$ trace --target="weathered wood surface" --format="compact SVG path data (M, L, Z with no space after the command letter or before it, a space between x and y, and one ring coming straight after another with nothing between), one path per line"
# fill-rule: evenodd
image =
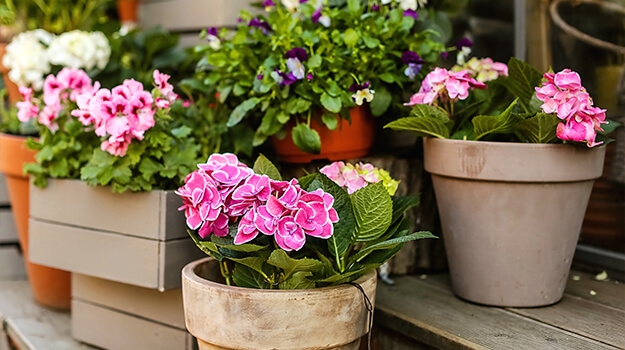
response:
M415 340L440 349L615 349L625 347L621 342L625 333L624 310L615 298L619 288L621 297L625 299L625 286L610 282L570 281L563 301L550 307L520 309L489 307L462 301L452 293L447 276L432 275L423 279L418 276L404 276L396 278L396 284L392 286L379 283L374 321L377 325L392 329ZM606 299L578 298L570 293L580 293L589 286L599 295L606 293ZM601 305L603 299L610 305Z
M416 155L411 153L408 157L390 156L375 156L349 160L346 162L355 163L360 162L372 164L376 167L387 170L393 178L400 181L397 193L399 195L414 194L420 194L420 205L408 212L413 231L427 230L442 238L407 242L400 252L390 261L391 273L396 275L411 274L417 272L438 272L446 270L447 264L434 193L430 176L423 168L422 154L417 150ZM299 177L316 171L329 163L328 161L314 161L307 164L281 164L284 178Z
M27 281L0 281L0 337L5 339L0 341L0 349L4 346L8 346L7 336L16 345L19 350L84 350L93 348L84 344L79 343L72 338L70 328L70 314L66 312L60 312L44 308L35 303Z

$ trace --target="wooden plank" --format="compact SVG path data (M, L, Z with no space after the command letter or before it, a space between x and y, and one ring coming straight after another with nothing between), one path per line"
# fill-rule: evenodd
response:
M6 180L4 174L0 173L0 205L10 205L10 200L7 187L6 184Z
M0 246L0 280L21 280L26 279L26 271L23 256L21 255L17 246L13 245L14 246Z
M31 217L58 223L152 239L167 240L187 237L184 213L177 210L182 203L182 200L171 191L154 190L149 192L137 193L125 192L120 194L111 192L110 187L88 187L85 182L77 180L54 180L50 179L46 189L41 189L31 184L30 189L30 213ZM63 205L58 205L60 197L63 201Z
M566 294L591 301L623 311L625 311L625 285L614 280L597 281L594 275L577 271L571 271L565 292Z
M138 287L79 274L72 273L72 300L77 300L123 312L185 330L185 323L181 288L162 292L157 290Z
M79 343L71 338L70 325L70 315L66 312L59 312L42 307L36 304L27 281L0 281L0 318L3 322L2 327L11 339L17 345L19 350L43 350L62 349L66 350L91 349L93 348Z
M14 219L13 214L10 208L0 208L0 243L6 243L17 242L19 241Z
M625 311L619 310L577 297L565 295L561 301L551 307L533 308L508 308L513 312L556 327L620 348L625 348Z
M261 11L250 6L255 0L167 0L165 1L144 1L140 4L139 13L139 19L143 27L151 27L156 25L160 25L170 30L179 31L197 30L208 27L232 27L236 26L240 9L245 9L251 12L259 12Z
M29 260L35 263L60 269L135 285L147 288L158 288L158 269L159 241L96 231L88 229L67 226L40 221L31 217L29 221L30 244L29 249Z
M102 348L120 350L151 349L151 350L192 349L192 337L188 332L108 309L77 300L72 300L72 334L76 339Z
M184 266L190 262L196 260L206 257L206 254L200 250L190 238L182 239L159 243L159 281L159 285L163 286L162 290L166 290L181 287L181 273Z
M518 315L503 309L477 305L463 301L454 296L447 288L414 276L403 276L395 279L396 283L392 286L382 284L378 285L375 318L377 323L400 332L421 342L442 349L523 349L530 345L534 349L614 349L614 347Z

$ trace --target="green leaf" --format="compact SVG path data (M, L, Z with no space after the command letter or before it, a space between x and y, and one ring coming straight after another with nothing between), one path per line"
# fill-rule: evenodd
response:
M253 169L256 174L262 175L266 175L270 178L274 180L281 181L282 179L280 172L272 162L262 154L260 154L253 165Z
M553 114L539 113L537 115L521 121L516 124L516 133L522 141L525 141L533 143L551 143L558 140L556 133L557 126L560 122L559 118Z
M236 264L233 270L232 278L234 282L237 286L246 288L267 289L271 288L269 284L261 274L254 270L244 265Z
M371 111L374 116L382 116L387 110L391 104L392 100L392 96L385 87L382 86L376 89L374 97L370 104Z
M518 100L516 100L510 104L506 110L499 115L493 116L477 116L472 119L476 136L475 140L478 140L487 135L492 134L509 134L514 133L515 127L516 124L519 120L516 114L512 113L512 111Z
M391 223L393 209L392 200L388 192L381 181L367 186L356 191L350 196L354 213L356 224L356 241L363 242L374 240L383 235L389 227Z
M311 101L300 98L291 98L293 99L289 99L287 104L286 105L285 112L288 114L300 114L306 112L310 109L312 103Z
M287 279L279 284L279 288L283 290L306 289L312 289L316 286L315 282L308 279L307 277L311 277L312 273L305 271L301 271L295 273Z
M259 98L255 97L248 99L243 102L234 109L230 115L227 125L228 127L232 127L238 124L245 116L248 112L257 106L260 101Z
M321 66L323 60L321 56L321 55L316 54L312 56L311 56L308 61L307 64L309 68L317 68Z
M401 118L385 125L384 128L390 128L394 130L407 131L415 132L419 136L431 136L439 138L449 138L449 133L450 131L447 125L439 119L432 116L428 116L424 117L413 117Z
M147 180L151 179L155 173L159 172L163 167L163 165L154 161L150 158L148 157L144 157L146 158L143 158L139 166L139 170L141 173L143 178Z
M535 87L539 86L542 78L542 74L532 66L513 57L508 61L508 78L503 82L507 89L514 95L519 98L519 102L524 109L529 112L530 110L530 101L535 92Z
M293 274L297 272L309 272L313 273L321 271L323 268L323 263L319 260L307 258L297 259L291 258L283 249L277 249L272 252L267 261L267 263L278 268L283 270L285 280Z
M346 252L351 242L351 239L355 231L355 219L350 198L346 191L340 187L326 176L317 172L314 179L306 189L310 192L320 188L334 197L334 202L333 207L337 212L339 219L338 223L334 223L334 234L327 240L328 244L328 249L333 256L340 257Z
M319 134L316 130L311 129L309 125L304 123L300 123L292 129L292 138L295 145L301 150L308 153L319 154L321 147L321 142Z
M324 283L330 285L335 285L347 283L355 280L363 276L367 273L373 269L370 268L357 269L359 270L350 271L340 274L336 274L320 280L315 281L318 283Z
M324 92L321 96L320 100L323 107L330 112L335 113L339 113L341 109L342 105L340 97L333 97L328 94L329 93Z
M323 122L329 130L334 130L337 128L338 124L338 118L336 114L332 113L323 113L321 118Z
M247 253L256 252L267 249L270 246L264 246L253 244L252 244L246 243L248 244L230 245L223 245L218 248L222 248L239 252L243 252Z
M360 10L361 6L360 0L347 0L349 11L353 13L357 12Z
M451 121L446 111L440 107L437 107L425 104L415 104L412 108L410 115L413 117L422 118L431 117L436 119L444 123L450 123Z
M394 238L378 243L367 246L360 250L357 254L352 257L352 260L357 262L373 251L378 250L391 249L398 245L409 241L428 238L439 238L428 231L420 231L412 234Z
M359 37L358 33L353 29L352 28L348 28L344 33L344 40L345 44L349 47L356 45L357 41L358 41Z
M173 135L179 138L184 138L191 134L192 130L191 128L185 125L182 126L171 130Z
M379 75L378 78L383 81L390 84L394 83L395 81L394 75L388 72L386 72ZM376 98L377 96L378 88L377 90L376 88Z
M393 196L392 198L393 210L391 223L395 223L398 220L402 218L404 213L408 210L418 205L420 201L419 196Z
M369 37L363 37L365 44L368 48L373 49L377 48L380 46L380 42L378 39Z
M229 259L237 263L248 267L262 274L264 274L263 267L263 265L266 261L266 259L262 257L252 256L247 256L249 257L239 258L235 258L229 257Z

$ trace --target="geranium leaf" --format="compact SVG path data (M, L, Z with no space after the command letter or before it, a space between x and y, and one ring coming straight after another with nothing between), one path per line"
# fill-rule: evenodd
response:
M274 180L281 181L282 179L281 175L279 171L271 161L262 154L261 153L254 163L253 169L256 174L262 175L266 175L270 178Z
M292 128L292 139L295 145L302 151L315 154L319 154L321 147L321 140L319 134L314 130L310 128L308 124L301 123Z
M283 249L277 249L272 252L267 261L267 263L278 268L283 270L284 275L283 279L287 279L294 273L303 271L313 273L321 271L324 266L321 261L314 259L307 258L295 259L291 257Z
M374 240L384 234L389 227L391 223L393 208L391 197L381 181L362 188L353 193L350 197L352 204L356 225L356 231L355 240L359 242L364 242Z
M559 118L553 114L539 113L534 116L516 123L516 133L522 141L525 141L533 143L550 143L558 140L556 133L557 126L560 122Z

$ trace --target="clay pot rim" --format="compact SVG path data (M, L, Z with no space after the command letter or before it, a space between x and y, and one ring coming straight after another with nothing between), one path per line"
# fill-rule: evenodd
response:
M345 283L339 285L310 289L280 290L276 289L260 289L232 286L202 278L195 271L199 266L215 260L213 257L208 257L193 261L184 266L182 273L182 278L188 280L188 282L194 284L195 288L207 290L219 290L227 293L263 295L267 296L271 295L281 299L287 298L290 296L301 296L303 292L309 295L323 295L327 297L328 293L344 294L344 288L354 288L354 291L360 293L360 291L353 285ZM377 273L375 269L351 283L362 285L377 278Z
M537 143L510 142L504 141L486 141L464 140L430 137L424 137L424 139L428 139L428 142L443 142L452 143L475 144L490 146L494 146L502 148L510 148L533 149L547 149L551 148L558 149L564 147L571 147L575 149L586 150L586 149L590 151L607 147L606 144L590 148L581 145L552 143L545 144Z

